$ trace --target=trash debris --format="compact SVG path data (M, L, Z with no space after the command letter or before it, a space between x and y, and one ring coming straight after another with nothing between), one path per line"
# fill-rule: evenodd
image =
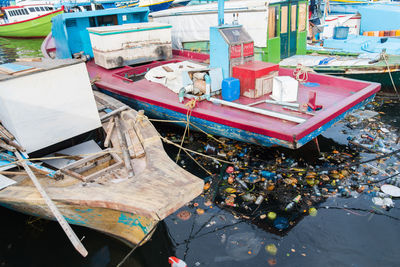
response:
M381 191L393 197L400 197L400 189L399 187L387 184L385 184L381 186Z
M191 216L191 212L186 210L182 210L184 211L180 211L177 215L178 218L184 221L189 220Z
M276 255L278 250L275 244L270 244L266 246L265 249L267 252L273 256L275 256Z
M171 265L171 267L187 267L187 264L182 260L172 256L168 258L168 261Z

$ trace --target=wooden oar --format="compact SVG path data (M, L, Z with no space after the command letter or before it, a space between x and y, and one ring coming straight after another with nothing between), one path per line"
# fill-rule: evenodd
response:
M25 160L21 155L19 151L14 151L17 158L21 163L28 175L43 198L51 211L63 229L69 239L76 249L82 256L86 257L89 254L85 248L68 223L53 202L47 194L37 179L35 175L29 167Z

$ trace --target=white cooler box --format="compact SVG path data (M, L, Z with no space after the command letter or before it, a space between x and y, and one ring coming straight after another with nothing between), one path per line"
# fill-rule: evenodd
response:
M146 23L136 23L103 27L87 28L90 37L95 63L107 69L109 69L123 66L172 58L171 31L172 26L167 24L152 22Z

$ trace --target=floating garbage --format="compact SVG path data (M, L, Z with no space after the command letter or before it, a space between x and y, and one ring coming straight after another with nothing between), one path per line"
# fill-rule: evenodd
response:
M289 222L286 218L282 217L277 217L274 221L274 225L277 229L282 230L287 229L289 226Z
M266 246L265 249L267 252L273 256L275 256L276 255L278 250L275 244L270 244Z
M182 210L184 211L180 211L177 215L178 218L184 221L189 220L191 216L191 212L186 210Z
M399 187L387 184L385 184L381 186L381 191L393 197L400 197L400 189Z
M391 197L400 197L400 142L399 131L394 127L385 123L379 118L380 113L372 110L358 110L334 125L334 137L339 137L343 142L322 153L312 161L307 161L294 152L279 148L266 148L222 138L205 138L202 133L191 132L191 141L185 143L188 149L205 154L212 155L212 159L192 154L197 163L212 174L205 182L204 192L205 206L211 207L211 202L233 213L236 218L248 220L260 227L282 236L306 216L317 216L319 206L328 198L357 198L362 196L376 205L388 208L393 207L394 203ZM209 211L205 210L203 216L196 216L196 221L207 221ZM171 140L175 138L179 144L179 139L169 136ZM219 224L215 218L210 221ZM186 166L190 160L186 158L185 162ZM379 106L374 103L371 107Z
M316 208L312 207L309 209L309 215L314 217L317 216L318 211L317 210Z

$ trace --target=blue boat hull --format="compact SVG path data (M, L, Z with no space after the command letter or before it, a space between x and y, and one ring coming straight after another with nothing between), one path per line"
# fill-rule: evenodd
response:
M293 149L299 148L321 134L334 124L342 119L349 113L354 110L361 108L374 99L375 95L374 94L346 111L340 115L304 137L296 142L290 142L283 140L252 132L239 129L191 116L190 120L191 124L195 125L196 127L191 127L192 130L198 130L197 127L202 130L213 135L225 137L239 141L268 147L273 146L281 146ZM122 96L105 90L100 90L104 93L116 98L137 110L144 110L146 115L152 118L161 119L161 120L182 121L182 123L174 123L180 126L186 126L186 114L181 113L134 99Z
M154 12L163 10L168 9L171 5L173 1L172 0L170 1L163 2L158 4L150 5L148 7L150 11L150 12Z

